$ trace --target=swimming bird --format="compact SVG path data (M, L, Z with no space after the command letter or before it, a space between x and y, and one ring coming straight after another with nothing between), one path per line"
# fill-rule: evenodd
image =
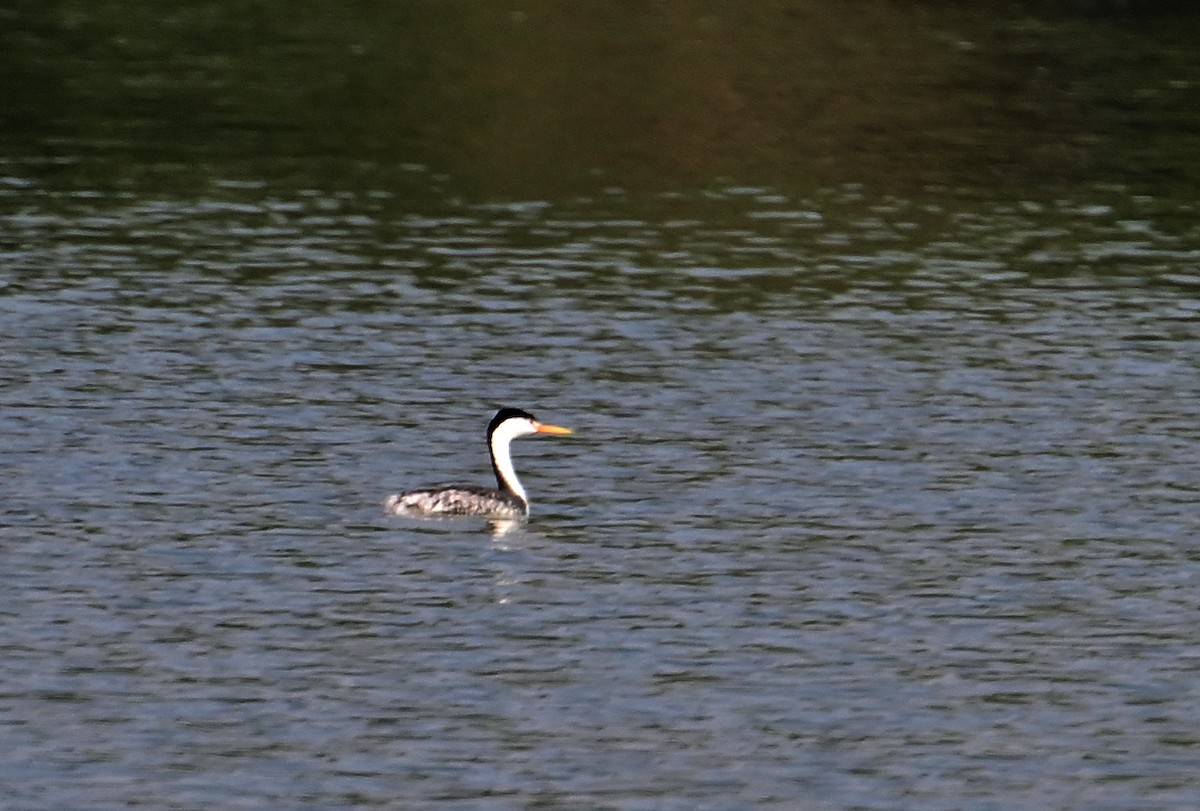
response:
M570 429L540 422L531 414L520 409L506 407L499 410L488 424L487 438L492 467L498 486L494 489L473 485L447 485L393 494L386 499L384 506L389 513L412 517L429 517L467 515L503 518L524 517L530 512L528 497L515 472L510 453L510 444L513 439L530 434L566 435L573 433Z

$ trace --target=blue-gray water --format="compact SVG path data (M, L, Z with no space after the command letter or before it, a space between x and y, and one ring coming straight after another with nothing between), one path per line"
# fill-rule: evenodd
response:
M1190 809L1200 787L1200 464L1200 240L1188 213L1109 188L1078 200L1010 204L875 197L850 187L803 199L757 187L632 199L616 191L562 203L482 205L450 200L417 215L387 191L284 193L254 182L195 197L36 195L16 180L9 185L0 302L0 461L6 481L0 511L1 782L9 808L453 808ZM472 521L424 524L385 517L379 503L392 490L451 479L488 482L482 430L493 408L516 404L578 433L517 443L516 463L535 504L528 526L501 534Z

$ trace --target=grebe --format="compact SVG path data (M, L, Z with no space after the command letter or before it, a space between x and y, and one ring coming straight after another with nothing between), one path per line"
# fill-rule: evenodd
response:
M472 515L507 518L526 516L529 510L528 497L516 474L510 455L510 442L517 437L538 433L563 435L573 433L570 429L538 422L529 412L514 408L501 408L488 424L487 435L492 467L499 489L493 489L471 485L452 485L399 493L389 496L385 502L385 509L390 513L403 516L424 517L459 515Z

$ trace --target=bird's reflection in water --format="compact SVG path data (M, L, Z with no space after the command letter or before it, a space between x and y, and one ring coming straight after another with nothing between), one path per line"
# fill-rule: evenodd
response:
M474 516L448 516L441 519L411 519L401 522L417 533L437 535L447 531L456 534L474 550L468 553L491 585L487 588L493 602L499 606L524 601L528 591L537 581L544 566L549 540L545 534L530 529L524 517L493 517L484 519ZM483 532L490 533L490 542L482 542Z
M490 519L489 523L492 531L491 541L483 557L484 564L491 573L491 592L493 602L497 605L507 605L526 602L540 594L545 585L546 572L549 561L547 557L549 540L546 535L530 528L524 519Z
M541 557L539 549L544 552L543 545L550 540L543 532L530 528L528 521L522 517L518 518L490 518L487 522L491 531L492 549L498 552L520 552Z
M524 521L518 518L493 518L488 520L492 533L492 540L502 549L509 549L508 544L504 543L504 539L514 540L524 526Z

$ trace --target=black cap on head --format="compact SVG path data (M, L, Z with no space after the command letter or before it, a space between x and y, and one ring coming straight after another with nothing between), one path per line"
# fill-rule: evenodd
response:
M489 424L487 431L488 437L501 424L509 419L516 418L535 420L532 414L521 409L505 407L499 410L494 416Z

